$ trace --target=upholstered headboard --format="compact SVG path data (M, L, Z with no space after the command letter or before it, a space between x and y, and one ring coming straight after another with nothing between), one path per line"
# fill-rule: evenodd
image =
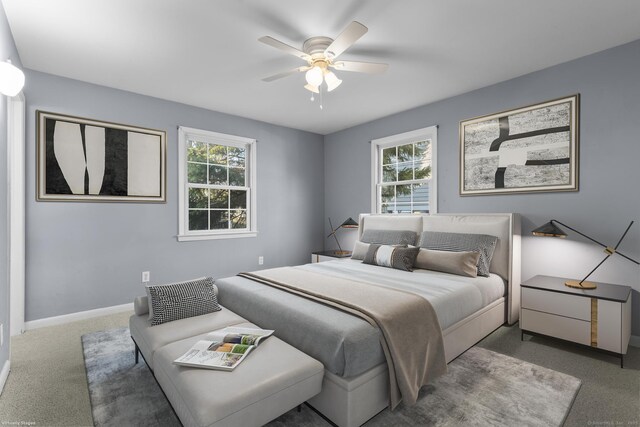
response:
M486 234L496 236L498 240L490 266L490 271L501 276L508 283L507 308L507 317L509 325L518 321L520 302L521 264L520 219L519 215L514 213L498 214L438 214L430 215L396 214L360 214L359 239L365 230L372 229L413 230L419 235L422 231L436 231L464 233Z

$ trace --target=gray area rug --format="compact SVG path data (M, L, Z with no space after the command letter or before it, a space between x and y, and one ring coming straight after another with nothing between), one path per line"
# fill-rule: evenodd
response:
M417 404L412 406L401 405L392 412L386 409L367 422L366 426L562 426L580 387L580 381L574 377L478 347L473 347L449 364L449 373L423 388ZM134 347L127 328L84 334L82 339L93 418L95 426L177 426L181 425L143 360L134 365ZM298 426L313 427L325 427L330 424L304 404L302 412L293 409L270 423L270 427Z

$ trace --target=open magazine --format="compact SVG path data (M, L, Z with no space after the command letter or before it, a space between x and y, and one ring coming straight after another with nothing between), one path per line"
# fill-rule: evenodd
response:
M253 350L265 339L274 333L274 331L254 328L226 327L226 328L212 332L206 335L204 339L197 342L191 349L174 361L174 363L182 366L232 371Z

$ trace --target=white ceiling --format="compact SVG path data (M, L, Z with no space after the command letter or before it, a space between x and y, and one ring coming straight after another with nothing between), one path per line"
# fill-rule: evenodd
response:
M439 100L632 41L640 38L640 0L359 0L187 0L2 0L23 65L27 68L321 134L327 134L394 113ZM311 36L335 37L354 19L369 27L369 32L339 59L390 63L386 74L376 75L337 72L344 84L324 97L324 110L309 100L302 73L267 84L261 78L305 64L300 60L256 41L266 34L299 48Z

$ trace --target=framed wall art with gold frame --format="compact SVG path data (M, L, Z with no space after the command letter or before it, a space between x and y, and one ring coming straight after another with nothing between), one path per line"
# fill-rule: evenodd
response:
M466 120L460 122L460 192L462 196L537 192L578 191L579 165L578 161L579 147L579 94L571 96L521 108Z
M98 201L123 202L166 202L166 133L163 131L100 121L41 111L37 111L37 201L65 201L88 202Z

